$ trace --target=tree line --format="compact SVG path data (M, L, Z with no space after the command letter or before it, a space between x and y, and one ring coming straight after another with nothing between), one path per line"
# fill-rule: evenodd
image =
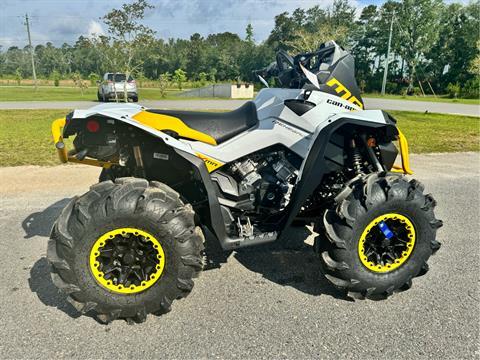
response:
M141 24L144 15L152 6L145 0L137 0L107 14L102 18L108 29L108 34L92 37L80 36L74 44L65 43L58 47L49 42L35 47L35 59L38 76L53 79L78 77L93 79L106 72L117 71L132 72L136 77L164 82L174 79L180 83L188 79L201 84L220 81L253 81L252 70L261 68L274 61L276 51L283 49L293 54L315 50L322 42L333 39L353 53L356 60L357 81L364 92L380 91L383 76L390 26L393 30L391 53L389 61L387 93L448 93L452 96L478 97L480 84L480 0L467 4L445 3L441 0L413 0L387 1L382 6L368 5L360 13L346 0L335 0L330 8L315 6L307 9L299 8L290 13L285 12L275 16L274 26L265 42L255 42L254 29L250 23L242 35L229 32L211 34L205 37L195 32L189 39L163 39L156 37L155 32ZM27 78L31 76L29 48L13 46L0 52L0 77Z

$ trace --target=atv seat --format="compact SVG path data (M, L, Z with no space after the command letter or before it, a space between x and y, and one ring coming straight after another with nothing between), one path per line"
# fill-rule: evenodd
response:
M172 110L162 110L148 109L147 112L158 114L171 116L179 119L190 128L210 136L215 139L216 143L219 144L230 139L239 134L253 127L258 124L257 110L254 102L249 101L237 109L229 112L203 112Z

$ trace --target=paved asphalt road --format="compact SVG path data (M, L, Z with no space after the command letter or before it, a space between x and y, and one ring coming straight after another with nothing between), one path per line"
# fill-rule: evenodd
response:
M430 273L414 280L414 286L409 291L395 295L386 301L347 301L320 274L317 260L310 250L298 252L271 252L264 250L233 253L222 268L207 271L198 279L191 295L175 303L172 312L161 317L149 316L145 324L130 326L123 321L116 321L108 326L100 325L92 318L78 315L51 283L45 255L48 235L53 222L69 198L86 190L96 179L99 169L77 166L0 168L0 318L0 358L109 358L244 358L306 358L465 359L479 358L479 215L479 153L412 156L412 163L417 176L438 201L437 216L444 220L444 226L438 233L444 247L430 260ZM295 235L312 240L309 230L296 230Z
M475 105L448 103L442 103L402 100L367 98L365 101L367 109L396 110L439 113L468 115L471 116L480 116L480 105ZM148 100L139 102L147 107L154 108L185 109L206 110L230 110L235 109L243 104L246 100L160 100L156 101ZM28 102L0 102L0 109L66 109L83 109L99 104L95 101L30 101Z

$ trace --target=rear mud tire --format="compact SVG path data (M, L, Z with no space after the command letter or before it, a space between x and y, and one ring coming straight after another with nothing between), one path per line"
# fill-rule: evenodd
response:
M335 198L335 204L315 225L315 231L320 234L315 240L315 247L320 256L320 261L326 278L336 287L347 292L350 297L361 299L383 300L395 292L407 290L411 287L413 278L425 274L428 270L427 260L440 248L440 243L436 241L436 231L443 223L434 216L434 208L436 203L432 196L423 194L423 185L415 180L408 181L404 176L390 173L379 173L369 175L350 184ZM407 217L412 222L416 232L416 240L412 253L400 267L388 272L374 272L363 265L359 257L358 244L362 233L369 223L379 216L388 213L396 213Z
M92 313L101 323L108 323L119 318L125 319L130 323L144 322L148 313L160 315L169 311L173 300L188 296L193 287L193 280L203 268L203 234L199 227L195 226L194 213L191 206L182 202L178 193L162 183L135 178L119 178L115 182L107 181L92 186L88 192L81 196L73 199L65 208L53 227L48 245L47 258L51 265L51 274L54 284L68 295L68 301L81 313ZM131 294L122 294L110 291L101 286L93 277L88 260L93 243L103 234L115 228L133 227L150 233L159 241L165 253L165 267L161 276L152 286L142 292Z
M99 182L109 181L113 181L114 182L116 177L114 176L112 171L110 170L112 169L103 168L99 176Z
M128 177L131 175L127 170L127 168L121 166L115 165L113 165L109 168L102 168L101 172L99 176L99 182L108 181L110 181L115 182L116 178Z

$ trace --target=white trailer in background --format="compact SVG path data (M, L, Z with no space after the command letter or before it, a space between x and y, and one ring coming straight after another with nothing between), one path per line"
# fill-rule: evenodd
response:
M254 88L253 84L231 84L228 83L224 84L217 84L211 85L196 89L192 89L179 94L179 96L184 97L216 97L220 98L241 99L249 99L254 97Z

